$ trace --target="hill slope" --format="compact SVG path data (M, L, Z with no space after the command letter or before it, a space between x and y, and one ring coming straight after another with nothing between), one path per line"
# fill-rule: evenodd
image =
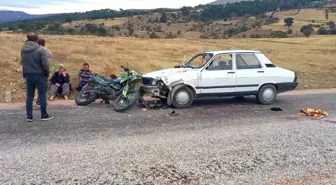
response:
M254 1L252 0L217 0L211 3L208 3L214 5L220 4L224 4L233 3L245 1Z
M24 12L20 11L19 11L1 10L0 11L0 23L8 22L12 21L23 20L31 19L44 17L52 15L53 14L39 15L34 15L28 14Z

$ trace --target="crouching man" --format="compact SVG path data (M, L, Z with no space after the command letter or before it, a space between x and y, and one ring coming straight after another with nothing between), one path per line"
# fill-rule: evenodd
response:
M55 96L57 96L57 94L61 94L59 95L64 96L65 99L68 100L68 96L71 90L70 78L64 67L60 67L59 71L55 72L52 77L51 79L50 94L50 99L51 101L54 100Z

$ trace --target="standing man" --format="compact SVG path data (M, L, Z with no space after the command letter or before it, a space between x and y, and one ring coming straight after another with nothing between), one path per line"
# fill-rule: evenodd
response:
M47 92L47 82L50 72L48 60L46 52L43 49L37 42L38 40L38 35L32 32L27 34L27 40L23 46L21 50L21 55L23 67L23 75L26 80L27 92L26 106L27 116L27 121L32 123L33 119L33 104L34 94L36 87L38 90L38 96L40 99L41 121L46 121L51 120L55 117L49 115L47 112L47 98L46 100Z

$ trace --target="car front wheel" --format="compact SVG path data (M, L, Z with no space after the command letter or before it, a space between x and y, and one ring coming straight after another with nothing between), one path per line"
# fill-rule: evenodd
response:
M175 108L186 108L190 107L194 100L194 94L192 90L190 88L186 87L181 87L181 88L177 90L173 97L173 103L172 103Z
M259 90L257 96L256 96L258 103L265 105L269 105L274 103L276 101L277 95L277 90L274 85L269 84L262 86Z

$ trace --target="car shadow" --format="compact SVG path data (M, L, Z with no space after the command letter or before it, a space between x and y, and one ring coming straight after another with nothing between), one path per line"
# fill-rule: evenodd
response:
M258 104L254 96L247 97L247 96L245 97L238 97L240 98L230 97L212 98L207 98L199 99L195 100L192 106L200 107L204 106L215 105L221 106L222 105L254 105Z

